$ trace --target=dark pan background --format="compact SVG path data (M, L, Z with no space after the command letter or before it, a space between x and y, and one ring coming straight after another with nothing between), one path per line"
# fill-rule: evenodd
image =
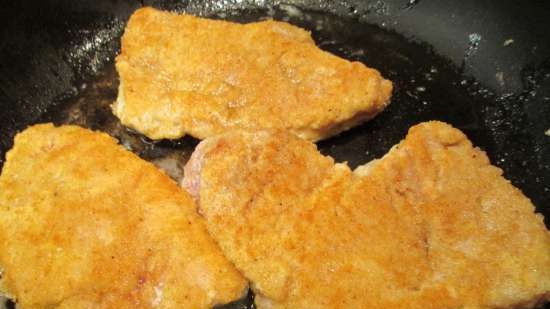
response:
M175 154L180 155L182 165L198 141L188 138L176 141L153 142L121 127L110 113L108 106L116 97L117 78L113 68L113 60L119 49L119 39L129 14L142 5L244 22L268 17L285 20L311 30L314 38L322 48L349 59L362 61L378 69L396 84L391 106L373 121L318 144L321 151L339 161L347 161L354 167L381 156L404 137L409 126L428 120L444 120L463 130L475 144L486 151L494 164L502 168L506 177L529 197L550 226L550 137L544 133L550 129L550 1L444 0L357 0L335 1L291 0L282 2L267 0L149 1L98 0L94 1L50 1L3 1L0 5L0 167L15 134L31 124L44 121L79 124L90 128L104 130L120 139L123 144L144 158L153 161Z

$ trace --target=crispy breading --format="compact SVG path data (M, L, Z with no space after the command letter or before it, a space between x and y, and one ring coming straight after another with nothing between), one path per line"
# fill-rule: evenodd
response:
M530 200L504 178L500 169L491 165L484 152L474 147L463 133L444 123L428 122L411 128L406 138L383 158L351 171L346 164L335 164L332 159L321 155L313 144L284 132L234 132L206 140L200 144L186 167L186 175L183 184L199 202L200 212L205 216L210 234L215 238L226 255L251 282L258 308L356 308L385 309L389 308L434 309L529 308L550 298L550 235L544 226L542 214L535 214Z
M122 39L120 55L116 58L116 67L120 77L119 96L113 107L113 111L123 124L136 130L153 139L178 138L188 134L201 139L233 129L287 129L308 140L318 140L338 133L375 116L389 103L392 87L391 82L382 78L379 72L358 62L350 62L319 49L307 31L283 22L269 21L242 24L159 11L151 8L141 8L131 16Z
M3 274L0 290L16 299L20 309L138 308L211 308L214 304L230 302L240 297L246 290L246 281L222 254L219 248L209 236L192 200L176 183L153 166L127 151L108 135L73 126L54 127L50 124L34 126L17 135L13 149L9 151L0 179L0 264Z

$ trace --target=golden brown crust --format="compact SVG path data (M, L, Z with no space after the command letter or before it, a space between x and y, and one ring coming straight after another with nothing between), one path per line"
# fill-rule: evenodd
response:
M182 137L186 133L201 139L233 129L287 129L308 140L316 140L333 135L371 118L383 109L390 100L392 83L382 78L379 72L358 62L349 62L316 48L309 32L286 23L271 21L242 24L198 18L193 16L163 12L150 8L136 10L129 21L122 39L121 53L115 61L121 82L118 99L112 108L123 124L133 128L154 139Z
M19 309L71 308L209 308L218 303L227 303L240 297L246 288L246 282L230 263L224 258L216 244L208 235L202 219L197 215L193 200L168 177L151 165L125 150L106 134L93 132L74 126L55 127L48 124L34 126L17 135L14 147L8 154L0 179L0 265L4 270L1 290L17 299Z
M411 128L406 138L383 158L353 172L347 167L319 154L314 145L282 132L234 132L203 141L201 160L199 174L185 177L200 177L200 211L206 217L208 229L226 255L252 283L258 308L387 308L436 309L529 308L550 296L550 235L529 199L502 177L501 170L491 165L485 153L473 147L464 134L448 125L429 121Z

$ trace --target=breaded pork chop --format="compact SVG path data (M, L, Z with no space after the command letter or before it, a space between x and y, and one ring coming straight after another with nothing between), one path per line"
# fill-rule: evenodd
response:
M485 153L474 147L463 133L444 123L428 122L411 128L406 138L383 158L351 171L346 164L335 164L332 159L321 155L313 144L283 132L234 132L202 141L187 166L183 184L199 202L200 211L206 218L209 232L217 241L226 255L250 281L255 292L258 308L312 309L316 308L429 309L529 308L550 298L550 235L530 201L504 178L500 169L491 165Z
M169 178L153 166L117 145L116 141L107 135L72 126L55 127L49 124L34 126L17 135L13 149L9 152L0 179L0 265L3 270L0 291L16 299L19 309L175 308L211 308L214 304L227 303L240 297L246 289L247 282L224 257L219 248L209 236L202 218L198 216L192 199Z
M115 61L120 80L118 99L113 106L113 111L123 124L136 130L153 139L173 139L188 134L201 139L233 129L284 129L310 140L317 140L333 135L375 116L389 103L392 87L391 82L382 78L379 72L358 62L350 62L319 49L307 31L283 22L267 21L244 24L213 20L143 8L138 10L131 16L122 38L121 52Z

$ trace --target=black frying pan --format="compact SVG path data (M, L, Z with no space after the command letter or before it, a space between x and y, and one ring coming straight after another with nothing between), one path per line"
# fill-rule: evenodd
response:
M34 123L47 121L76 124L105 131L116 137L128 148L163 167L172 166L169 172L175 178L181 176L181 167L198 141L188 138L176 141L152 141L121 126L110 112L109 105L115 100L118 82L113 63L126 20L136 8L145 5L243 22L272 17L279 20L285 20L311 30L316 41L322 48L345 58L362 61L379 70L396 85L390 107L372 121L319 144L321 151L340 161L347 161L353 167L381 156L403 137L410 126L422 121L436 119L448 122L464 131L475 144L486 151L494 164L502 168L506 177L529 196L550 225L550 137L544 134L550 127L550 1L446 0L350 0L340 1L290 0L283 3L269 0L149 1L110 0L96 1L51 1L16 1L0 4L0 166L15 133ZM248 308L252 301L250 296L225 308Z

